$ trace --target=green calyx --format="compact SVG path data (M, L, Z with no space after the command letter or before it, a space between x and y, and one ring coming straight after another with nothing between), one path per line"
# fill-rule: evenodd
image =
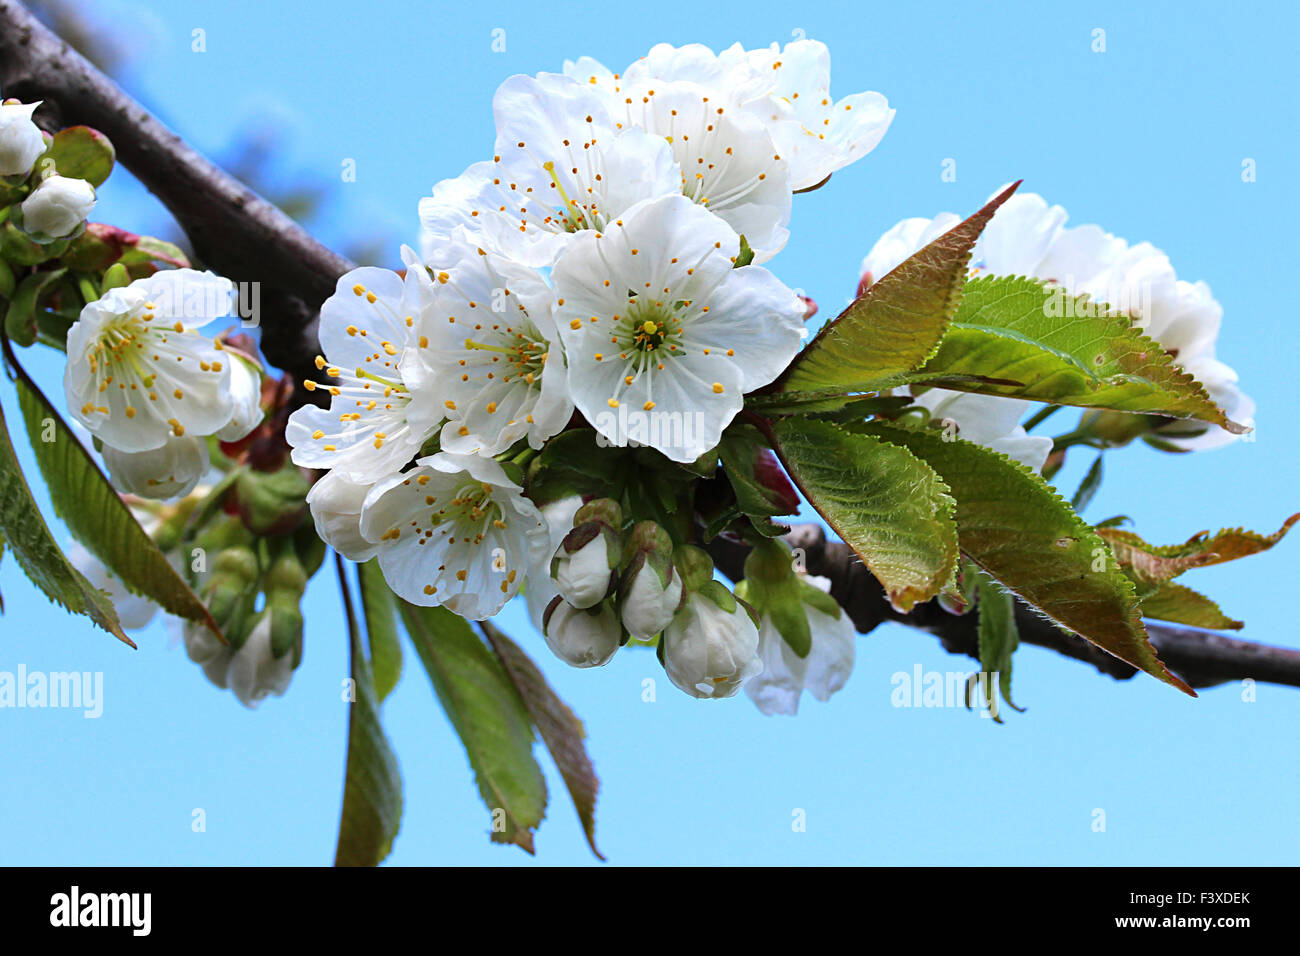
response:
M806 657L811 649L811 629L807 615L807 606L837 618L841 612L834 599L802 578L795 569L794 557L790 548L778 539L767 539L758 543L747 558L745 566L745 579L737 586L736 594L759 613L769 618L783 639L800 658Z
M630 586L632 579L646 564L658 575L662 586L666 588L671 581L673 562L673 541L668 531L654 521L642 521L635 524L625 539L620 565L623 570L625 588Z
M684 587L687 592L704 591L707 585L714 582L713 578L714 566L711 557L701 548L691 545L682 545L673 552L673 564L682 578ZM727 600L731 600L730 591Z
M722 583L711 578L702 586L696 590L700 596L709 600L721 609L729 614L734 614L740 606L734 594Z

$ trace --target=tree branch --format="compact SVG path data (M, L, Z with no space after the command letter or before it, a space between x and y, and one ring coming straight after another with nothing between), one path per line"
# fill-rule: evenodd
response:
M315 240L284 213L200 155L14 0L0 0L0 89L6 97L45 102L35 116L50 129L86 124L106 134L116 147L119 161L162 201L185 232L202 263L236 282L261 282L262 349L271 362L300 380L313 372L312 360L318 351L315 324L319 304L333 292L337 278L353 265Z
M46 102L37 117L53 128L76 124L90 125L111 137L121 162L169 208L205 264L236 281L261 282L263 293L262 349L270 361L299 379L310 376L318 348L315 323L319 306L333 291L336 279L353 265L316 241L286 215L197 153L13 0L0 0L0 87L5 95ZM830 578L831 592L863 634L888 620L936 635L946 650L978 658L975 615L952 616L932 601L902 615L889 606L877 581L844 543L828 540L819 525L795 526L788 541L805 552L807 571ZM1166 664L1194 686L1202 687L1245 678L1300 687L1300 651L1246 642L1218 634L1164 626L1150 626L1151 639ZM1089 664L1119 680L1133 676L1135 669L1077 636L1068 634L1021 603L1016 609L1021 640ZM718 538L709 547L720 570L736 581L742 576L746 547Z
M846 611L859 632L865 633L890 620L937 635L946 650L978 659L977 619L975 614L952 615L934 601L916 607L908 614L899 613L887 602L883 590L854 552L844 542L828 540L822 527L815 524L795 525L786 539L792 547L802 549L807 572L831 579L831 594ZM1148 631L1153 645L1166 665L1196 688L1245 679L1300 687L1300 650L1252 643L1205 631L1149 623ZM1078 636L1064 631L1019 601L1015 613L1022 643L1037 645L1084 662L1117 679L1129 679L1136 669ZM719 538L709 548L719 569L733 581L741 578L747 547Z

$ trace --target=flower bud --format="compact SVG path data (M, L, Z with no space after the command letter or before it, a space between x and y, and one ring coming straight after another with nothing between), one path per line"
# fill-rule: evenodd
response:
M307 585L307 575L294 550L291 546L285 548L273 562L262 581L263 589L269 594L273 592L284 592L296 598L303 594Z
M1148 416L1123 412L1109 411L1102 411L1088 414L1080 423L1081 427L1086 427L1089 434L1101 440L1108 447L1122 447L1151 429L1158 421ZM1204 424L1187 423L1204 432L1205 428Z
M296 466L289 464L274 472L261 472L249 469L241 471L235 483L235 493L240 515L248 529L259 535L278 535L291 533L303 522L307 508L304 500L311 489Z
M301 659L304 621L300 607L302 592L284 591L268 592L267 607L271 617L271 648L273 656L278 659L289 655L295 670Z
M574 667L585 668L605 665L621 645L622 630L617 617L607 601L590 608L578 609L558 595L551 603L544 616L544 638L557 657Z
M610 591L614 582L614 572L621 555L621 509L612 499L596 499L579 509L574 518L575 526L564 538L552 559L551 572L560 595L577 609L590 608L602 600Z
M209 680L218 687L232 690L243 705L253 709L268 695L281 695L287 690L295 665L295 655L286 653L278 657L273 653L273 609L269 607L255 617L238 647L223 644L202 625L192 624L185 627L183 634L188 656L202 667Z
M118 490L153 499L166 499L185 496L193 490L209 466L208 449L202 438L186 435L168 437L162 446L152 450L133 452L121 451L105 443L103 447L103 459L112 484Z
M642 521L633 528L625 549L625 569L620 586L621 614L624 628L636 639L648 640L665 628L671 620L681 602L684 588L681 577L675 572L672 562L672 541L667 532L654 521Z
M95 192L90 183L83 180L54 175L43 181L23 202L21 207L23 231L37 240L53 240L72 236L82 225L96 204Z
M758 631L748 611L720 582L711 581L691 593L663 634L663 659L666 672L675 685L693 697L704 699L729 697L736 694L745 681L761 672L764 664L758 654L759 638Z
M14 102L0 105L0 176L25 176L30 172L36 160L47 149L41 132L31 118L40 103L26 104Z
M203 593L204 602L230 644L237 649L247 633L243 626L248 614L252 611L255 587L260 575L260 569L255 551L246 546L236 546L222 549L213 561L212 572Z

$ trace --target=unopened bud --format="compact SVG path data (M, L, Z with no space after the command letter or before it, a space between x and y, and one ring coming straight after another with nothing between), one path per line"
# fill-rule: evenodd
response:
M596 499L580 508L575 515L575 527L566 535L551 561L551 573L559 592L568 603L579 609L591 608L611 592L615 579L614 571L622 554L621 510L616 502L609 499Z
M558 595L548 607L544 619L544 636L548 645L558 658L575 667L585 668L603 665L609 661L620 646L622 631L617 617L607 601L587 609L576 608Z

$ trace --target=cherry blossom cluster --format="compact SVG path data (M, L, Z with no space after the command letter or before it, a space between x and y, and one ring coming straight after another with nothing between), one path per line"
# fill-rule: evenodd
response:
M618 74L588 58L565 64L564 73L509 77L494 95L496 139L491 157L437 186L420 204L421 248L403 248L404 273L365 267L345 275L321 311L319 377L304 384L327 400L296 411L286 428L295 464L325 472L308 497L318 531L337 551L358 562L376 558L390 587L408 603L443 606L469 619L490 618L525 587L551 649L577 667L604 664L624 642L656 640L672 682L697 697L730 696L763 669L762 616L716 581L706 553L610 500L533 501L524 490L520 466L567 427L592 427L604 446L648 446L674 462L692 463L715 448L749 392L773 381L788 365L805 338L806 303L765 267L787 242L793 196L872 150L894 115L878 92L831 98L828 50L818 42L804 40L757 50L659 46Z

